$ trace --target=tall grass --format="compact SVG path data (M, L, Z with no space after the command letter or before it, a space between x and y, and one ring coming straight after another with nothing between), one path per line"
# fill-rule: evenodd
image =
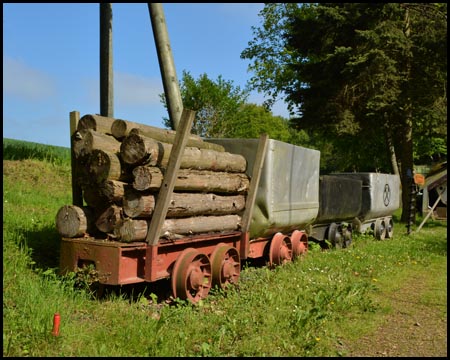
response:
M3 160L12 160L35 159L45 161L59 165L66 164L70 164L70 149L64 147L48 145L45 145L37 143L18 140L13 139L3 138Z
M395 220L394 240L376 241L369 235L356 236L350 249L322 251L312 245L306 258L272 270L249 263L243 265L239 285L225 292L213 290L207 298L194 307L181 301L171 305L158 301L156 289L168 286L165 281L145 285L115 287L102 299L94 298L88 287L73 274L62 277L58 275L59 253L59 238L54 223L58 208L71 202L70 161L64 154L47 156L45 148L28 152L28 159L24 154L26 146L16 143L18 155L14 155L14 144L8 144L11 158L24 160L4 162L3 267L3 356L301 356L346 356L345 341L357 341L358 337L376 327L381 316L389 310L381 300L383 295L426 271L437 285L433 301L446 304L446 259L447 255L446 222L429 220L419 233L406 234L406 228ZM61 314L60 337L51 336L53 314Z

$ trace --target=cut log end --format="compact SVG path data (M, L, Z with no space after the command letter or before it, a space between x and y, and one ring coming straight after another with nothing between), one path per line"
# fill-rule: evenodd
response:
M58 211L55 219L56 223L56 228L58 232L61 236L70 238L82 236L88 233L91 227L93 215L91 209L84 207L80 207L73 205L65 205Z

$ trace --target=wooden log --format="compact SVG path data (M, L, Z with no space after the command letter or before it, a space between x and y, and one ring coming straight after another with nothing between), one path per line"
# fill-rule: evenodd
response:
M229 153L230 152L219 152L207 149L201 149L190 147L191 148L186 148L182 159L181 168L185 168L201 170L232 172L241 173L245 172L247 164L245 159L242 155ZM160 166L165 166L162 162Z
M100 133L112 135L111 131L111 127L114 120L113 118L105 117L106 116L88 114L85 115L79 120L77 128L78 131L89 129L95 130Z
M125 214L130 217L149 217L152 215L155 208L155 197L152 195L143 195L133 189L125 188L125 194L123 200L123 209Z
M237 195L221 196L211 193L173 193L171 199L166 217L182 217L202 215L221 215L236 214L243 210L245 206L245 195Z
M100 215L96 221L95 224L98 230L105 233L114 233L114 229L116 225L122 218L122 208L114 204L110 206L102 213Z
M236 214L243 210L245 206L245 195L239 195L221 196L211 193L173 193L167 210L167 217L184 217L202 215L219 215ZM145 195L133 190L126 190L123 202L123 209L125 214L130 217L135 218L139 217L143 218L152 216L155 206L155 197L150 194Z
M58 232L61 236L71 238L76 237L83 236L87 234L92 230L94 222L94 214L93 209L84 206L80 207L73 205L65 205L58 210L55 221L56 223L56 228Z
M239 229L241 219L239 215L226 215L222 216L202 216L185 218L165 219L162 229L160 233L160 237L166 237L172 239L178 238L181 235L187 235L229 231L235 231ZM147 235L149 220L141 219L133 219L127 218L118 222L114 229L114 233L118 240L125 242L144 241Z
M112 136L95 131L91 129L84 129L86 130L81 130L76 133L73 138L73 149L76 157L78 157L91 154L94 149L99 149L108 151L114 153L120 153L120 147L121 143Z
M83 184L82 188L83 190L83 198L86 204L91 207L97 210L102 210L109 206L112 202L105 195L101 193L97 184L93 184L87 183L89 184Z
M122 141L120 148L120 155L125 164L136 165L142 163L147 163L148 165L155 166L158 164L158 156L163 155L162 143L159 143L153 139L146 137L140 135L136 133L132 133L125 137Z
M114 203L121 206L125 191L125 187L129 185L125 182L114 180L107 180L102 182L98 186L100 195L106 197L109 201Z
M162 142L172 143L175 138L176 131L151 126L126 120L119 119L115 119L111 126L111 133L116 139L121 140L125 137L129 135L132 129L138 129L140 133L146 136ZM190 133L189 138L191 139L200 140L202 139L198 136Z
M132 133L123 139L120 149L120 155L124 162L131 165L141 165L144 163L153 166L167 167L168 161L172 148L172 144L157 142L152 139L136 133ZM220 152L208 149L201 149L194 147L186 147L182 156L180 168L185 168L201 170L223 171L228 172L245 172L246 168L246 160L242 155L225 152Z
M120 119L116 119L112 124L111 131L114 137L120 141L130 134L132 129L137 129L140 134L161 142L173 144L175 138L176 132L172 130L159 128ZM225 151L223 146L203 141L201 137L191 134L188 139L187 146L193 147L197 147L206 149L210 149L221 152Z
M173 219L165 219L161 232L161 236L171 237L175 234L194 234L214 232L233 231L239 229L241 224L241 217L238 215L225 215L223 216L203 216Z
M88 159L88 172L92 183L100 184L101 183L108 180L114 180L127 182L131 178L131 174L129 174L124 170L123 172L119 157L116 154L106 151L98 149L94 149Z
M204 170L180 169L177 173L174 190L179 191L194 191L220 193L246 193L249 188L249 179L245 173L237 173L219 172ZM134 179L132 185L137 191L154 190L160 189L163 179L163 175L161 171L158 167L150 166L137 166L132 171Z
M133 169L132 173L133 177L133 182L132 184L133 188L139 191L151 190L155 190L159 189L162 183L163 179L163 175L161 171L158 167L152 166L138 166Z

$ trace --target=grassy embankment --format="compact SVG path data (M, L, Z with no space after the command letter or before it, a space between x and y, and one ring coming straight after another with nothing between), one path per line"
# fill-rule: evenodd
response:
M272 270L265 267L244 266L238 287L224 294L212 292L208 298L196 306L178 303L174 306L156 303L150 286L145 292L139 287L130 297L128 288L112 293L102 300L96 300L80 280L72 276L60 277L57 273L59 258L59 238L53 221L60 206L71 204L70 161L68 149L8 140L4 139L3 192L3 356L333 356L345 356L344 342L353 341L375 330L382 320L392 309L385 299L388 294L409 283L414 284L415 275L425 272L429 273L429 288L420 299L430 306L441 306L442 317L446 318L447 288L447 236L446 221L428 221L419 233L406 234L405 225L397 223L400 212L395 213L394 240L376 241L369 235L354 236L352 248L322 252L316 246L311 248L306 258ZM60 337L51 336L53 315L56 311L61 314ZM416 229L422 219L417 217Z

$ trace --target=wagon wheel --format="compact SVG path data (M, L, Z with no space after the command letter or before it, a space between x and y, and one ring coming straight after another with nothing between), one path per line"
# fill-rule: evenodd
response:
M294 230L290 237L292 245L292 254L294 259L301 256L306 254L308 250L308 237L306 233L302 231L296 230Z
M171 279L173 296L184 300L189 299L193 304L206 297L211 287L211 264L207 256L199 252L193 248L187 248L180 254L175 263L172 273Z
M344 248L349 248L352 242L352 230L351 225L348 225L343 231L343 242Z
M212 285L219 285L223 289L227 287L230 283L237 284L240 274L240 258L239 253L237 249L229 245L223 243L219 243L215 248L213 252L210 257L210 259L212 270Z
M328 240L331 242L332 246L339 249L344 247L344 240L342 235L339 230L339 226L335 223L331 223L328 229Z
M386 228L384 219L380 218L378 220L377 218L374 227L374 235L376 239L380 240L384 240L386 236Z
M273 237L271 241L269 255L269 265L272 267L284 264L292 260L292 244L290 238L286 236L281 233L276 233Z
M390 238L390 240L393 236L393 226L394 226L392 218L388 217L387 216L384 220L386 228L386 238Z

